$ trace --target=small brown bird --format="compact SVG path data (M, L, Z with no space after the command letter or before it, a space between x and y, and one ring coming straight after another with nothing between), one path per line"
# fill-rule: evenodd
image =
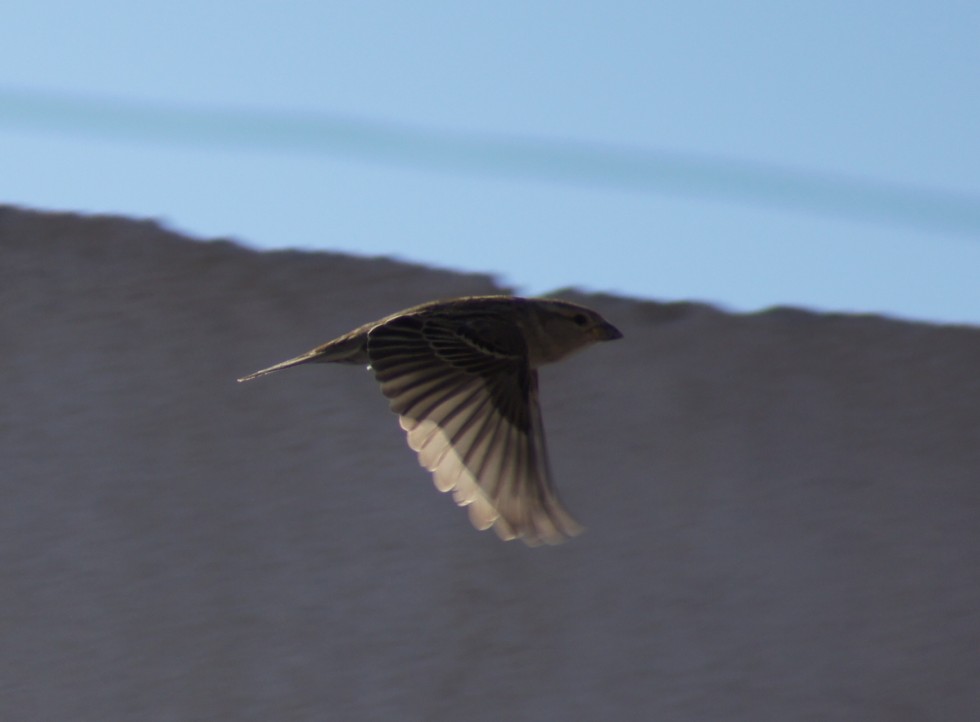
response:
M432 472L438 490L452 493L456 504L466 507L473 525L482 531L492 526L504 541L520 537L528 544L557 543L581 530L561 504L552 483L538 397L537 367L560 360L596 342L622 338L622 334L595 311L564 301L503 296L477 296L425 303L362 326L304 354L239 379L244 381L304 363L367 364L375 375L422 466Z

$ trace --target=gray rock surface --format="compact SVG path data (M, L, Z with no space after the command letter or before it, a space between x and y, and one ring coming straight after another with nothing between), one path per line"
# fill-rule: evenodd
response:
M346 367L304 367L241 386L234 378L304 350L366 321L429 298L497 291L492 280L386 261L294 252L255 253L226 242L192 242L145 221L36 213L4 206L0 215L0 720L968 720L980 713L980 330L782 309L739 317L697 304L660 304L608 297L578 297L617 324L627 336L542 372L544 409L558 487L587 533L559 547L531 549L477 532L417 464L369 373Z

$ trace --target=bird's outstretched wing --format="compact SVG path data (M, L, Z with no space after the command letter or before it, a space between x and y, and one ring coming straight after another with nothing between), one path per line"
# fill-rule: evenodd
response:
M527 544L557 543L581 530L579 526L563 508L552 486L538 399L536 371L529 369L525 341L514 324L496 322L492 317L479 317L465 321L437 315L395 317L368 332L368 355L375 374L408 436L409 446L417 452L420 464L432 472L438 490L452 492L456 503L467 508L473 525L482 530L493 526L502 539L522 538Z

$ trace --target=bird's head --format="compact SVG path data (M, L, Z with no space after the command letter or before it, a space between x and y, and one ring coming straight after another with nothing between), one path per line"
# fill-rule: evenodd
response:
M557 361L596 342L613 340L622 338L622 333L595 311L569 302L547 299L536 299L531 303L532 317L530 335L534 336L536 342L529 343L530 359L532 367Z

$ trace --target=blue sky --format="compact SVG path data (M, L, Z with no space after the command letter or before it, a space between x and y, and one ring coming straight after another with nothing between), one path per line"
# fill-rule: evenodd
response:
M39 208L149 216L197 237L227 237L260 248L294 247L391 256L442 267L491 273L528 294L571 286L661 300L695 299L740 311L782 305L980 324L980 4L974 2L494 2L42 2L5 2L0 59L0 202ZM648 158L647 183L624 182L585 155L608 152L621 159ZM813 179L831 189L835 200L814 202ZM408 138L409 153L384 141L389 132ZM160 119L140 126L131 109ZM88 107L122 110L92 119ZM312 124L311 139L289 128ZM499 159L512 151L520 156L510 166ZM233 128L254 127L244 138Z

